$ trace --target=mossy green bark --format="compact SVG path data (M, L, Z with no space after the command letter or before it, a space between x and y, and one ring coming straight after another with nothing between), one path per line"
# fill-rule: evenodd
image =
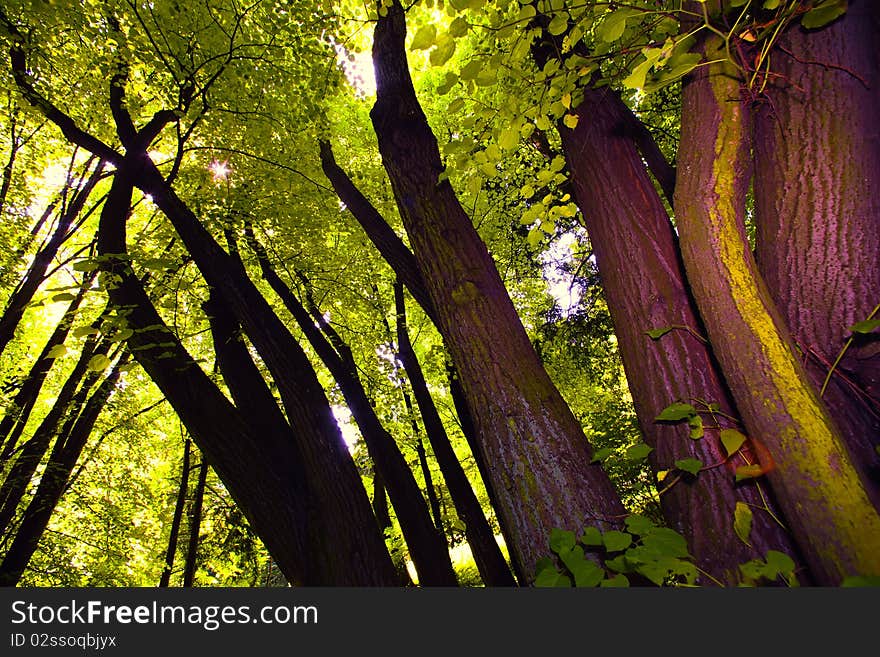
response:
M880 521L831 418L813 390L791 346L789 334L758 272L743 231L745 195L749 179L748 125L745 106L740 100L740 84L735 71L720 62L703 67L684 88L682 138L679 154L679 183L674 200L685 267L710 339L749 434L764 443L774 459L769 476L804 556L819 583L836 584L846 575L880 573ZM713 36L706 43L707 60L720 59L720 39Z

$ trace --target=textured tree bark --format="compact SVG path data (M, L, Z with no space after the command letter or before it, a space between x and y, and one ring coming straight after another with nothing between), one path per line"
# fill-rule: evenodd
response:
M95 423L117 385L122 368L129 360L129 356L124 354L85 403L81 413L59 436L36 491L24 512L15 537L0 566L0 586L13 586L19 581L38 545L60 500L66 489L72 472L92 432Z
M398 356L407 374L424 424L426 433L457 512L465 526L465 533L483 582L488 586L515 586L516 582L498 545L480 504L456 455L430 393L422 370L410 341L405 316L405 303L402 286L395 283L395 302L398 320L397 325Z
M191 441L188 436L184 442L184 447L180 481L178 488L166 552L164 558L164 563L158 587L162 588L170 586L170 579L177 550L179 534L182 522L186 500L189 490Z
M701 471L697 477L680 480L661 495L661 506L668 524L685 536L697 564L714 578L731 585L738 580L738 565L774 549L796 556L796 551L787 533L768 512L758 511L768 503L769 494L755 482L735 486L733 469L752 457L741 452L728 460L716 428L733 426L724 416L737 416L710 349L698 336L704 331L690 296L673 228L633 141L622 127L630 113L614 90L586 88L584 101L576 110L584 118L575 129L559 128L575 191L595 255L644 442L655 448L649 458L653 471L673 469L676 459L695 458L706 466L723 465ZM687 423L659 423L654 420L665 407L680 400L704 411L705 437L692 441ZM737 501L755 508L750 547L734 531L734 513ZM645 332L666 327L679 327L654 341ZM721 414L706 413L705 403L717 403Z
M263 276L293 316L308 340L339 386L348 406L360 429L375 467L380 472L418 574L420 584L428 586L456 586L457 580L445 541L432 523L428 507L415 479L393 437L381 424L357 374L357 367L347 346L335 335L336 349L316 325L316 318L312 317L273 268L262 245L249 233L249 240L257 255Z
M511 555L523 571L533 576L536 561L549 553L548 537L554 527L579 530L588 525L606 528L617 525L625 512L613 487L601 468L589 466L592 451L580 426L544 370L522 326L489 253L460 204L448 180L440 177L444 170L435 139L415 95L406 60L404 12L396 1L376 24L373 53L378 92L371 116L385 167L417 261L438 315L439 326L457 366L481 440L480 448L489 467L505 524L512 538Z
M868 318L880 301L880 91L880 59L876 45L880 36L880 4L864 2L851 2L844 17L821 30L808 32L797 26L783 34L773 60L773 76L755 118L755 196L757 264L773 298L791 330L814 388L820 391L828 373L851 334L846 328ZM823 397L870 489L876 507L880 508L880 455L874 450L880 443L880 345L876 334L856 339L835 368Z
M792 532L817 583L837 584L847 575L880 573L880 518L869 499L838 432L811 385L791 345L787 329L759 273L745 236L744 215L750 170L747 117L736 72L718 63L704 66L687 81L683 91L682 126L675 205L683 259L691 287L715 353L749 435L761 438L774 462L763 462ZM714 35L706 39L705 48L709 61L723 55L720 39Z
M114 304L130 309L127 319L134 332L128 344L144 369L165 395L254 528L291 582L309 585L394 585L396 581L393 566L373 517L362 484L355 488L338 468L351 468L356 479L352 460L322 471L319 466L325 459L307 459L299 450L305 441L283 441L275 436L259 435L206 376L160 318L123 255L126 251L125 228L134 182L140 179L141 166L153 166L135 153L120 164L103 211L99 236L99 253L104 256L104 268L117 283L108 291ZM298 369L287 373L288 379L299 374ZM302 496L302 486L310 493Z

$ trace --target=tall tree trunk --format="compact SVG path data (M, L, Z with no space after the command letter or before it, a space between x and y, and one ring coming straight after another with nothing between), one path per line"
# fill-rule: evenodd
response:
M358 425L376 468L380 471L418 573L420 584L454 586L457 581L443 536L432 525L428 508L410 469L392 436L381 424L358 376L355 362L347 345L334 332L332 345L315 324L321 316L319 312L312 316L273 269L264 249L249 230L248 238L257 255L263 276L293 316L308 340L339 386L350 410Z
M75 420L85 402L89 391L99 376L96 372L87 372L89 362L95 355L106 355L110 343L102 340L100 344L95 336L89 336L77 362L59 392L55 402L29 439L22 446L0 489L0 536L6 532L34 474L45 455L53 439L60 431L64 433L67 424ZM94 324L99 325L100 319Z
M737 502L758 510L768 505L768 495L756 481L735 486L733 469L754 459L744 449L728 460L718 429L734 426L725 419L737 414L709 347L700 337L704 330L690 296L673 228L637 149L623 126L630 112L612 89L587 89L577 110L584 118L575 129L559 128L575 191L596 260L643 438L653 449L649 459L654 472L672 469L676 460L695 458L710 467L667 488L661 497L661 506L668 524L684 535L699 567L721 582L735 583L739 576L738 565L774 549L797 556L788 533L766 512L755 512L749 546L734 532L734 516ZM706 427L703 439L692 440L687 422L671 423L655 421L663 409L676 402L689 403L702 412ZM653 341L647 331L677 327ZM717 404L720 413L708 413L708 403Z
M465 533L481 577L487 586L512 586L516 584L477 498L452 446L430 393L423 373L410 340L406 321L405 304L402 286L395 282L395 301L397 321L398 356L406 372L420 411L427 435L457 512L465 526Z
M75 193L74 197L61 214L51 237L35 256L23 279L8 301L0 320L0 354L2 354L11 339L27 307L39 287L44 281L48 268L64 241L68 239L71 226L82 211L88 198L103 175L104 162L99 160L85 185ZM86 166L87 171L91 163L91 159Z
M177 550L179 534L184 513L184 509L189 489L191 440L188 436L184 442L184 447L180 479L169 535L168 543L164 559L163 568L158 586L162 588L169 587L175 557Z
M444 528L443 519L437 494L429 464L427 460L427 454L423 442L420 437L417 437L416 448L417 456L425 484L425 494L427 498L436 529L441 535L445 535Z
M709 338L749 434L765 443L773 462L762 461L792 531L818 584L838 584L845 575L880 573L880 521L837 430L811 385L793 349L785 326L759 273L746 239L744 217L750 170L747 116L737 72L719 62L701 67L686 83L683 90L682 124L675 206L684 265ZM714 35L706 38L705 49L708 60L724 57L722 40Z
M203 458L200 464L197 481L193 496L191 511L189 517L189 537L182 583L184 587L192 587L198 564L198 553L204 496L208 471L208 464Z
M843 18L816 32L794 26L780 37L766 99L755 116L755 195L758 267L797 344L813 386L819 391L851 334L847 328L869 317L880 302L880 149L880 58L876 47L880 36L880 4L863 1L851 2ZM853 455L855 463L869 483L875 505L880 509L880 456L875 449L880 443L880 350L876 335L857 337L835 367L823 396Z
M512 538L511 554L523 572L533 574L537 560L549 553L548 538L553 527L580 530L585 526L615 527L625 512L617 494L601 468L588 466L593 452L579 424L543 368L523 328L492 259L445 176L436 141L416 97L406 60L404 11L396 1L378 21L374 35L373 58L377 82L377 101L370 112L380 149L403 221L439 319L439 327L458 367L481 440L480 450L490 466L501 513Z
M83 299L94 281L96 271L85 275L83 282L29 372L21 387L0 421L0 461L5 461L12 454L33 410L45 380L56 359L49 356L53 348L63 344L67 337Z
M259 436L201 370L159 316L127 262L118 255L126 252L125 226L129 211L134 181L140 180L141 166L152 167L138 151L120 164L102 213L98 252L106 258L102 266L120 282L109 291L113 303L130 309L127 319L134 333L128 342L141 365L167 398L203 452L291 582L303 584L344 585L394 585L396 581L393 566L373 518L363 486L356 480L359 490L344 472L357 476L349 456L347 464L328 455L313 454L309 459L300 450L308 440L284 442L273 436ZM320 433L321 421L317 417L311 431ZM295 369L285 373L287 381L301 372ZM230 261L223 250L219 267ZM304 485L310 494L303 497L297 487ZM320 467L330 457L327 470Z
M392 527L392 523L388 508L388 504L386 490L380 472L374 471L373 486L372 508L382 530Z
M18 582L33 555L66 488L73 470L92 432L96 421L116 387L123 367L129 360L129 354L124 354L117 361L113 368L86 402L75 422L71 421L59 436L36 491L24 513L16 535L0 566L0 586L12 586Z

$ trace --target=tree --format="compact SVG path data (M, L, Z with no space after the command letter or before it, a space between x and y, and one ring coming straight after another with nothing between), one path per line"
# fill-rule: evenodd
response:
M880 172L876 139L879 11L868 0L552 2L298 0L249 4L113 1L104 5L10 6L0 11L9 95L0 196L6 313L0 326L4 455L2 569L8 583L83 582L51 565L64 549L87 552L91 582L159 582L179 458L162 446L181 423L212 468L202 468L190 532L184 583L274 581L261 563L277 564L292 584L400 585L406 559L415 563L420 585L456 582L446 543L466 540L486 585L513 584L493 534L500 528L520 585L839 584L852 576L880 576L878 496L877 203L872 183ZM148 454L119 458L143 408L167 408ZM123 346L135 362L99 374ZM107 302L110 309L95 326L74 326ZM80 179L50 183L49 163ZM372 55L376 90L356 63ZM182 523L189 478L185 472L176 517ZM391 332L387 299L394 295L398 326ZM143 548L122 556L128 536ZM63 356L83 337L79 358ZM116 430L112 408L129 418ZM129 458L152 475L133 475Z

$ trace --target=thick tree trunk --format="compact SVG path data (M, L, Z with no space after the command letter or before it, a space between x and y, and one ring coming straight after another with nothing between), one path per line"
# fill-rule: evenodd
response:
M815 389L819 390L851 334L847 328L868 317L880 302L880 65L877 46L880 35L880 4L863 0L851 3L844 17L824 29L808 32L797 26L783 34L773 58L773 78L755 119L755 198L758 266L773 298L791 330ZM857 466L869 482L875 505L880 509L880 456L875 449L880 443L880 346L875 335L856 339L836 366L823 397L849 447Z
M258 257L263 276L293 316L308 340L337 383L360 430L375 466L381 474L418 573L420 585L456 586L457 581L443 536L433 526L427 506L412 472L392 436L381 424L357 374L357 369L348 347L334 333L335 348L316 325L320 312L313 318L272 267L264 249L250 232L248 238Z
M185 505L189 490L191 441L188 436L184 442L184 447L180 479L169 535L168 543L164 559L163 568L158 586L162 588L169 587L175 557L177 550L179 534L184 512Z
M12 586L18 582L33 555L66 488L73 470L92 432L96 421L116 387L121 373L121 367L128 362L130 356L124 355L119 358L111 371L85 403L81 413L59 436L36 491L25 511L15 537L0 566L0 586Z
M625 511L614 488L601 468L589 466L592 451L578 422L545 372L526 334L489 253L460 204L444 172L436 141L415 95L406 60L404 12L396 1L376 25L373 53L378 92L371 115L383 159L406 230L435 308L440 328L459 370L480 437L480 448L490 468L500 509L511 536L510 552L522 571L533 575L537 560L549 554L548 538L553 527L580 530L587 526L611 527L618 524Z
M327 459L319 455L308 459L297 449L307 441L283 442L276 437L258 435L202 371L163 322L125 260L119 257L126 252L125 229L134 181L140 179L139 166L153 167L135 155L120 164L102 214L98 251L107 258L103 266L119 283L109 291L114 304L130 309L127 319L135 334L128 341L139 362L167 398L199 446L291 582L303 584L342 585L394 585L396 581L393 566L377 528L363 486L358 490L339 468L356 476L351 459L322 471L320 465ZM223 252L219 266L230 261ZM303 484L310 493L306 497L301 494ZM286 372L288 380L300 371ZM312 431L322 426L317 419Z
M208 471L208 464L203 458L200 464L197 481L193 496L191 511L189 515L189 534L185 564L182 583L184 587L192 587L198 564L198 553L204 496Z
M457 512L465 526L465 533L481 577L487 586L512 586L516 584L477 498L452 446L430 393L422 370L410 341L405 316L405 302L401 285L395 283L395 296L397 319L398 356L406 372L422 417L426 433Z
M837 584L848 574L880 574L880 521L834 424L816 394L792 348L786 328L759 273L745 236L744 216L750 169L747 119L737 74L718 63L704 66L687 81L683 91L682 126L675 205L683 258L691 287L714 350L749 435L761 438L773 460L762 461L792 531L818 584ZM714 34L706 40L707 59L723 58L723 46Z
M697 564L714 578L732 585L739 577L738 565L774 549L794 555L795 550L786 531L766 512L757 511L768 504L767 496L755 482L735 486L733 469L752 457L741 451L728 460L718 430L732 425L724 418L737 415L709 348L699 336L704 332L686 284L673 228L636 147L623 128L630 113L614 90L588 88L577 110L583 119L574 130L559 127L575 190L596 260L643 438L654 450L649 457L653 472L673 469L676 460L693 458L710 467L667 488L660 500L667 523L685 536ZM702 412L706 433L701 440L691 440L687 423L658 423L654 419L673 402L689 403ZM738 501L755 508L750 547L734 532L734 512ZM652 341L647 330L678 327ZM707 403L716 403L720 413L708 413Z

